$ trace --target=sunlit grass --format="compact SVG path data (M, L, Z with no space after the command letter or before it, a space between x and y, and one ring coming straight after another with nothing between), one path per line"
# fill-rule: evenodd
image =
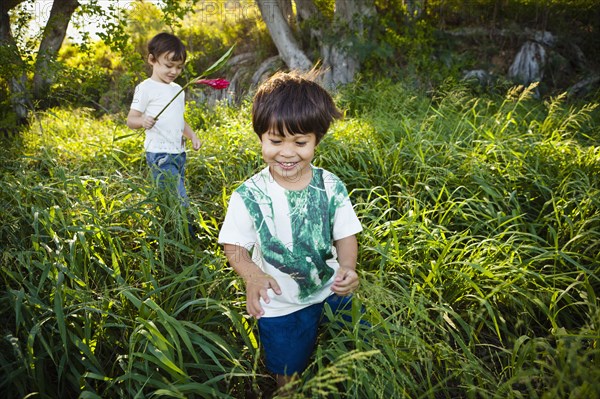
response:
M429 98L411 92L401 85L384 82L370 86L358 84L337 95L347 117L336 124L317 150L316 164L332 170L346 182L364 229L360 236L361 287L356 296L366 313L352 312L356 322L345 329L334 323L325 327L310 365L295 386L295 397L410 398L487 398L600 397L599 309L597 295L600 289L600 117L595 104L571 105L562 96L542 102L531 99L529 90L515 89L498 99L474 98L459 87ZM251 321L244 318L243 288L227 265L216 239L230 193L240 182L262 167L258 141L250 125L249 104L238 107L189 107L187 116L204 142L200 152L189 152L186 181L192 205L186 212L148 184L142 150L142 136L126 129L120 117L97 120L86 110L55 109L39 115L18 142L3 145L0 232L2 255L0 390L9 398L36 393L41 397L259 397L274 386L264 367ZM187 231L188 213L201 229L194 238ZM357 322L368 319L370 329Z

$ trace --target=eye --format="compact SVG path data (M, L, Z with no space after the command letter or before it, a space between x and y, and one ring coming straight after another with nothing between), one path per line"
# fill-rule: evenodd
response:
M308 143L306 142L296 142L296 145L300 147L302 147L306 145Z
M272 144L275 145L281 144L282 141L280 140L273 139L269 139Z

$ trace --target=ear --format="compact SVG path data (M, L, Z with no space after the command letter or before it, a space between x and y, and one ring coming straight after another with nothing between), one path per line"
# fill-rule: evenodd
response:
M154 64L156 61L156 59L153 54L149 54L148 57L148 63L150 64Z

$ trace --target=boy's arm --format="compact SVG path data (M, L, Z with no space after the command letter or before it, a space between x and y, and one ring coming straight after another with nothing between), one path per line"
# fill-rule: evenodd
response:
M184 126L183 135L187 138L191 140L193 149L197 151L201 146L201 142L194 132L192 128L186 122Z
M334 243L338 257L339 268L334 279L334 282L331 288L335 293L341 296L345 296L350 294L358 287L359 283L358 275L355 270L358 254L358 243L355 235L352 235L336 241Z
M281 290L276 280L272 277L265 273L253 262L247 249L238 245L228 244L224 244L224 252L230 264L238 275L243 278L246 286L246 307L249 314L258 320L264 313L260 301L261 297L267 304L271 300L267 294L268 289L272 289L277 295L281 295Z
M137 110L131 109L130 110L127 117L127 126L132 129L137 129L142 128L149 129L153 127L156 122L156 120L152 117L145 115L141 112Z

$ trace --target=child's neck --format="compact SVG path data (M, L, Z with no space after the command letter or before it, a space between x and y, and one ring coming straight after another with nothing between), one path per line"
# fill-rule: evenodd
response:
M153 75L151 77L150 75L150 80L151 80L158 83L164 84L168 84L170 83L165 82L158 77L157 77Z

